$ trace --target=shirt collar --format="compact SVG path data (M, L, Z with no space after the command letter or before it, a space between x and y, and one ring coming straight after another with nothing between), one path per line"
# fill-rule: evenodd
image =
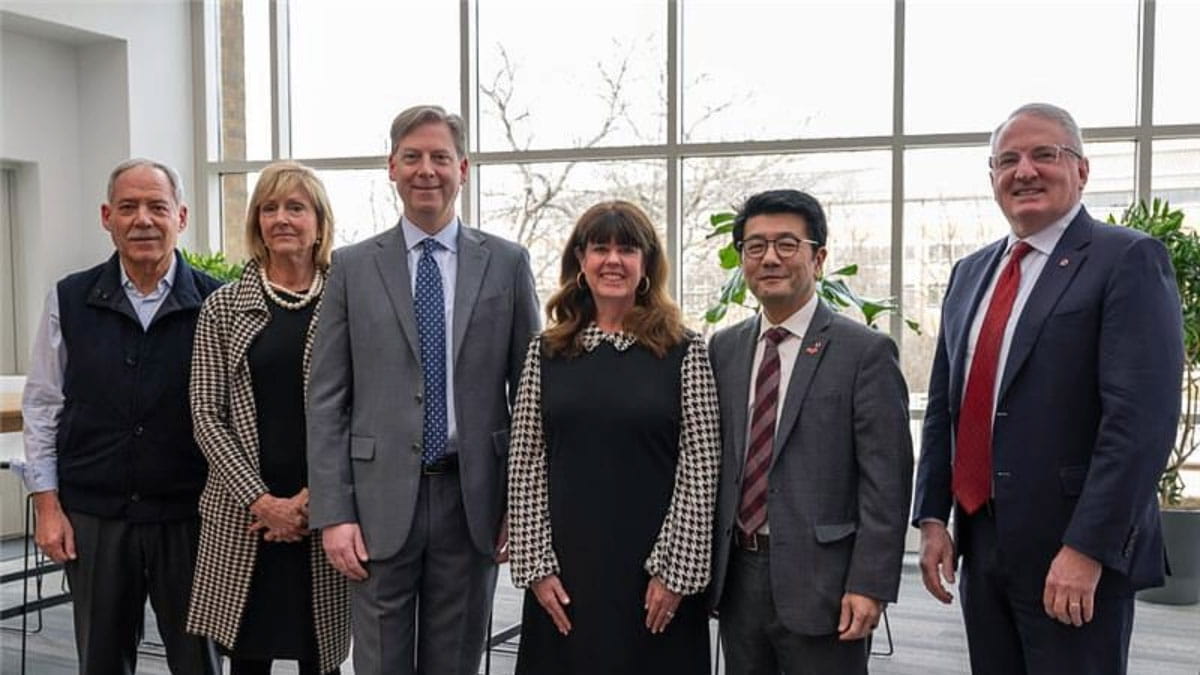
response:
M457 242L460 225L460 221L457 216L435 234L431 235L422 230L404 216L401 216L401 227L404 237L406 250L410 252L426 239L431 238L453 253L457 251Z
M624 352L637 341L636 337L622 331L610 333L604 331L593 321L583 331L580 339L584 350L590 353L603 342L610 342L617 351Z
M1024 241L1037 251L1047 256L1051 254L1067 228L1082 208L1082 202L1076 202L1075 206L1067 212L1064 216L1038 232L1023 239L1018 238L1011 230L1007 239L1005 251L1010 251L1017 241Z
M803 306L777 325L784 328L793 335L800 338L804 337L814 315L819 301L818 295L815 291L812 296ZM760 320L758 337L760 341L767 331L775 327L763 313Z
M158 282L154 290L144 295L148 295L158 292L165 292L170 290L174 283L175 279L177 262L175 253L172 251L171 260L167 271L164 275ZM121 284L123 289L140 293L136 286L127 273L123 263L118 262L120 273Z

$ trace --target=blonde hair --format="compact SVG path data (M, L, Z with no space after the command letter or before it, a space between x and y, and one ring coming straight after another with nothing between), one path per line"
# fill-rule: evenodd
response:
M623 329L661 359L671 347L684 340L685 332L680 310L667 291L669 269L662 244L649 218L641 208L627 201L617 200L598 203L587 210L579 219L566 243L561 258L560 287L547 303L548 328L543 335L548 355L564 354L572 357L582 352L581 334L596 316L596 307L589 288L579 282L581 267L576 253L584 251L589 243L615 243L635 247L643 252L647 287L644 291L639 287L634 306L624 318Z
M327 269L330 264L333 241L334 217L324 185L311 168L294 161L278 161L267 166L261 172L247 209L245 225L245 244L252 258L261 266L266 266L268 253L259 225L259 210L264 202L281 198L296 190L304 192L312 202L317 218L317 237L313 255L314 262L319 269Z

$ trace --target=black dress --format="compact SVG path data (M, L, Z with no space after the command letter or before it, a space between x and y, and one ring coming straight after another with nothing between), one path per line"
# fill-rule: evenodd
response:
M525 597L517 673L559 675L660 673L674 675L710 673L708 621L702 594L685 596L665 631L654 636L645 626L645 596L650 577L643 567L661 529L672 498L680 452L681 408L681 365L689 344L685 340L660 359L637 343L622 352L606 341L576 358L547 358L541 362L541 408L546 450L550 521L554 551L561 569L559 577L571 601L566 611L573 625L570 635L563 637L529 590Z
M284 498L293 496L307 485L306 442L302 367L305 341L315 302L297 310L284 309L268 299L271 319L249 348L248 357L256 410L261 475L273 496ZM257 558L233 656L248 659L315 659L317 654L312 599L312 579L309 543L307 539L294 543L260 541ZM275 290L285 300L296 300L298 296Z

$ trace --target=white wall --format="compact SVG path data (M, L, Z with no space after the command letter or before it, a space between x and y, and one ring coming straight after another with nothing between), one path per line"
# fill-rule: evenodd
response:
M18 277L17 322L25 341L18 348L26 354L47 289L64 274L96 264L111 253L112 247L98 220L110 167L130 156L148 156L176 167L182 175L185 192L190 195L194 186L191 7L183 0L65 2L61 0L14 2L0 1L0 160L16 169L18 183L16 235L22 266ZM190 230L182 242L188 246Z

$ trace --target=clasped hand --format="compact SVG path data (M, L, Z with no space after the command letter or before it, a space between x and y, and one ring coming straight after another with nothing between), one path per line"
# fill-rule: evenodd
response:
M308 535L308 489L304 488L291 498L281 498L268 494L264 494L251 504L249 509L254 518L248 530L253 533L262 531L264 540L275 542L298 542Z

